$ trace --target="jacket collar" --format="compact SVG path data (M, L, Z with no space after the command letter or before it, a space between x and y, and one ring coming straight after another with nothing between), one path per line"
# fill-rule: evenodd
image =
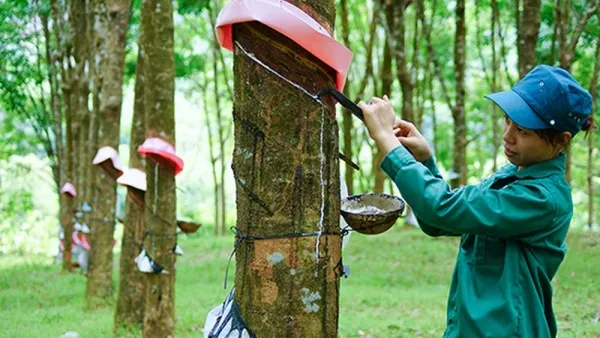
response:
M517 166L513 164L508 165L506 172L507 176L513 175L519 178L542 178L557 174L561 174L564 175L566 170L566 155L562 152L557 156L548 160L534 164L519 171Z

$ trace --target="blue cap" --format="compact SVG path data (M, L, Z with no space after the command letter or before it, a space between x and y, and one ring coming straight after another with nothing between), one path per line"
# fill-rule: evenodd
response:
M518 125L530 130L551 129L559 131L569 131L573 137L579 131L591 112L592 108L592 97L567 71L561 68L541 65L533 69L510 90L491 94L484 96L494 102Z

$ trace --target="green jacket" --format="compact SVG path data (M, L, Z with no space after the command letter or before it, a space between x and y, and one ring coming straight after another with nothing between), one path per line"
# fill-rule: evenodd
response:
M512 164L507 165L479 184L453 189L443 180L432 157L423 164L416 161L404 147L399 146L388 154L380 166L391 177L416 216L423 232L431 236L451 235L462 236L449 294L447 314L447 328L443 337L556 337L557 326L552 307L552 288L551 283L566 253L565 239L573 213L571 190L565 179L565 154L544 162L533 165L520 171Z

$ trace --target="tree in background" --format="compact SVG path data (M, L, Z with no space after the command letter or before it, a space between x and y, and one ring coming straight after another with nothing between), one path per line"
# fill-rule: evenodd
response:
M146 282L143 275L134 263L135 257L139 254L140 246L144 238L144 208L136 203L133 196L134 192L128 188L123 225L123 234L119 267L119 286L117 298L114 327L134 327L143 325L145 305L145 290ZM145 91L144 52L143 48L146 44L142 29L138 38L138 54L135 72L135 96L129 148L130 150L129 167L145 171L145 163L137 151L138 147L144 142L145 128Z
M145 203L144 224L148 233L143 244L153 259L167 270L168 274L146 274L146 287L143 332L143 337L165 337L173 335L174 325L174 307L175 255L173 251L176 241L176 201L174 173L147 158L146 164L147 190L145 194ZM145 137L159 137L175 146L175 113L174 108L175 78L173 10L172 2L168 0L151 0L142 2L141 29L143 37L140 47L144 54L143 64L144 70L144 83L152 84L143 88L145 120Z
M98 146L110 146L118 151L119 143L123 79L125 56L126 35L129 23L130 9L128 0L108 0L106 4L106 13L98 13L98 15L107 15L105 32L97 32L97 34L107 33L105 49L96 51L96 53L105 55L104 64L101 70L102 74L102 95L98 112L99 130ZM86 292L88 304L92 306L96 303L110 303L113 295L112 276L113 268L112 255L114 230L116 219L116 182L104 170L98 169L94 186L96 195L93 212L94 218L92 236L90 262ZM92 162L88 162L88 167Z

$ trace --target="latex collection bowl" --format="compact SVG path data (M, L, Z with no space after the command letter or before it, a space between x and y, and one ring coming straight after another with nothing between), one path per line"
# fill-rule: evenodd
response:
M405 203L401 198L391 195L380 193L367 193L363 194L349 196L341 201L341 214L350 228L359 233L371 235L383 233L392 227L405 209Z

